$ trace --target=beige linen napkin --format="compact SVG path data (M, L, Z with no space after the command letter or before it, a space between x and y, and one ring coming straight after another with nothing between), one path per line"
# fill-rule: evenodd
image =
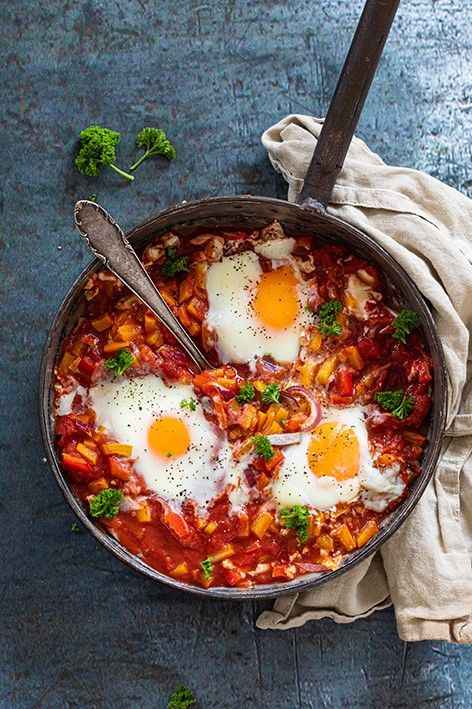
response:
M379 552L342 576L316 589L276 599L273 610L262 613L257 622L259 628L286 629L302 625L309 620L329 617L338 622L350 622L394 603L399 636L408 641L439 639L465 643L472 642L472 368L469 338L472 322L472 202L460 193L429 176L414 170L387 165L360 140L354 137L327 210L362 230L383 246L406 270L429 301L444 348L449 378L448 428L439 465L430 484L410 517ZM293 201L298 194L323 121L302 115L290 115L266 131L261 138L274 168L283 174L289 185L288 198Z

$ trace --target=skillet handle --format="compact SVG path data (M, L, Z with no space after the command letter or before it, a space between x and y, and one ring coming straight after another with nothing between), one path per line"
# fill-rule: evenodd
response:
M298 204L315 207L324 211L328 203L338 175L342 167L379 61L400 0L366 0L366 2L328 110L316 147L305 177L303 187L297 200Z

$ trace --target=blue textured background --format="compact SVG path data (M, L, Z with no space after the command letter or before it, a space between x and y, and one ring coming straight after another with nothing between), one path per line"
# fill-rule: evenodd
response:
M204 195L244 193L285 196L285 187L272 170L259 141L262 130L289 112L324 113L362 5L358 0L295 0L291 2L255 0L190 1L3 0L0 6L0 48L3 68L0 95L2 185L0 189L2 358L0 507L2 556L0 597L1 707L163 707L175 684L190 684L203 707L472 707L472 649L433 642L406 645L396 635L393 612L387 611L342 628L327 620L282 633L255 631L254 620L264 604L208 602L178 594L135 575L110 556L87 535L69 532L73 519L45 464L36 419L37 369L47 327L58 304L88 256L72 226L73 202L93 192L125 228L171 203ZM387 161L423 169L466 193L472 189L470 172L472 3L459 0L410 0L402 4L357 132ZM100 122L124 133L118 161L124 168L134 161L133 136L144 124L161 124L177 147L179 158L172 163L147 161L131 186L110 171L94 180L80 177L73 165L76 135L91 122Z

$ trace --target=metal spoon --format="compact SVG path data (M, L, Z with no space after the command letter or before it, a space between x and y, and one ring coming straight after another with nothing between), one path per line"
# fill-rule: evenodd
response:
M94 202L82 200L76 203L74 213L76 227L95 256L133 292L173 334L181 345L200 369L206 369L211 367L192 339L171 311L148 275L134 250L121 229L104 208Z

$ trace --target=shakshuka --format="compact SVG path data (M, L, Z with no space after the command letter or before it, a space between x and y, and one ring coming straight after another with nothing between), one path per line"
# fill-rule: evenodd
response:
M408 495L410 485L421 470L425 424L430 409L431 361L423 342L418 314L399 305L380 271L355 253L310 234L286 235L278 221L256 230L175 231L156 237L141 255L145 268L175 315L206 354L213 368L199 373L166 327L106 269L93 274L84 288L84 312L64 342L55 373L55 432L63 469L88 513L128 550L165 575L192 585L241 587L285 581L314 572L322 573L338 568L349 554L363 547L379 530L383 519Z

